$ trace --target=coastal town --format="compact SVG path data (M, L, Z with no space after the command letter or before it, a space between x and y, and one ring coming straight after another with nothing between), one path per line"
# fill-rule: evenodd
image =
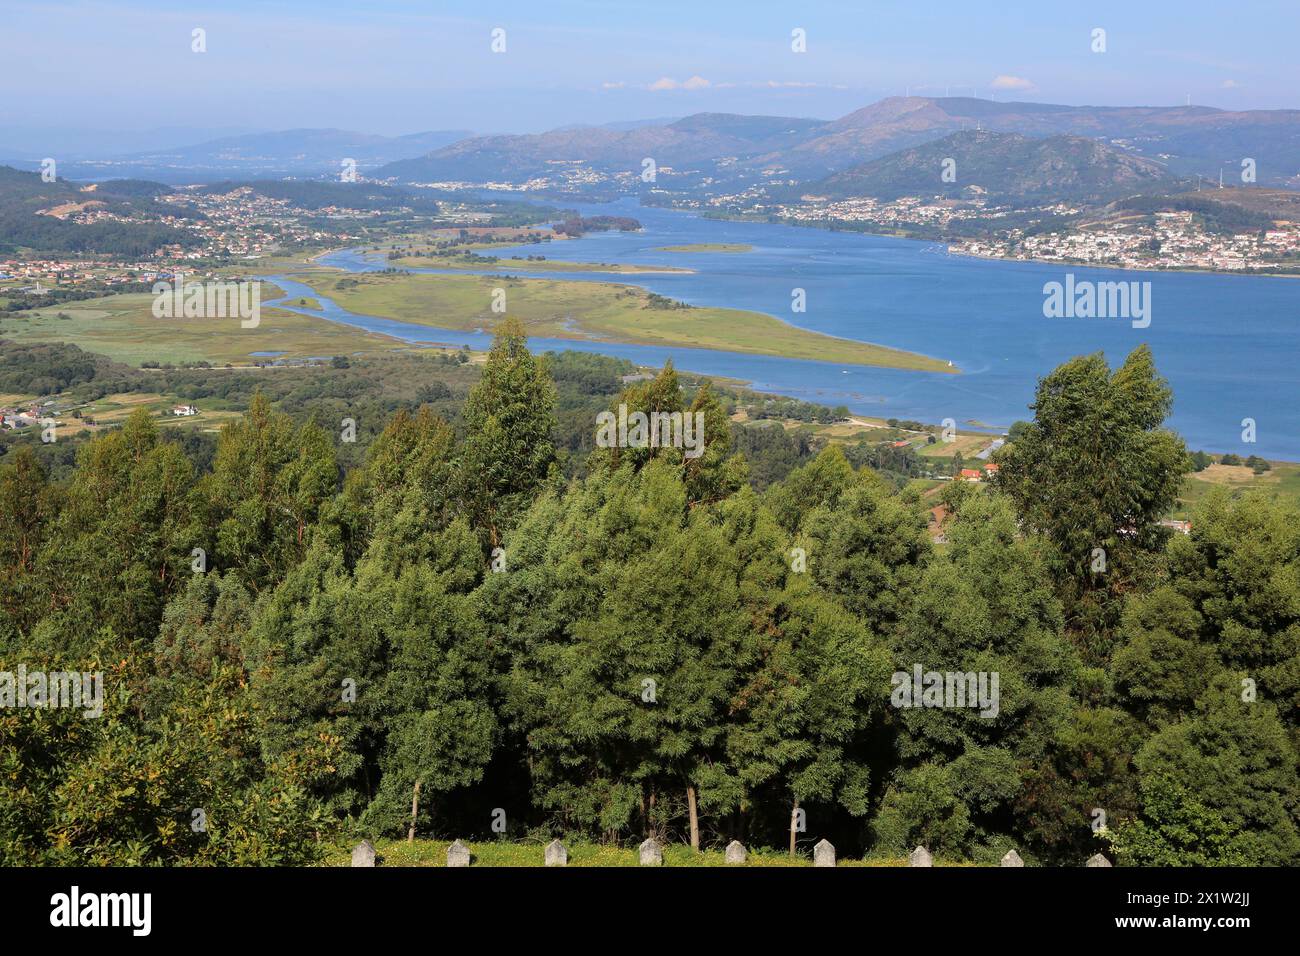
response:
M286 200L267 197L244 185L226 192L214 193L182 188L157 199L175 212L151 217L117 212L94 200L44 209L40 214L82 225L98 223L158 223L179 229L196 239L191 244L172 243L159 246L152 256L13 254L0 259L0 283L11 283L5 292L38 295L57 287L87 286L105 290L172 277L180 270L198 276L204 268L255 260L287 250L317 245L354 242L363 237L359 227L350 224L379 216L378 212L331 206L308 210ZM330 221L330 228L321 227L321 220Z
M1023 230L1013 229L989 239L957 241L950 245L950 251L966 255L1140 269L1187 269L1232 272L1268 272L1287 268L1300 269L1300 224L1288 222L1262 232L1217 234L1200 227L1192 211L1155 212L1153 223L1107 223L1071 231L1026 235Z

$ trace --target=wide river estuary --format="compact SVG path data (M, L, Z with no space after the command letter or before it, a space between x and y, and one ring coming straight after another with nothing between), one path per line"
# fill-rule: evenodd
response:
M1175 390L1171 423L1192 448L1300 461L1300 279L1092 269L1072 266L977 259L949 254L944 245L812 228L712 220L683 212L641 207L631 199L609 204L578 204L583 215L629 215L644 224L641 232L594 232L575 240L492 250L502 258L541 253L558 260L686 267L691 274L549 273L537 263L500 262L492 272L633 284L691 304L755 310L817 332L914 351L952 361L961 374L917 372L691 349L549 339L532 339L533 348L593 350L656 366L671 357L679 369L745 380L755 388L830 405L844 404L857 413L938 423L946 418L1001 429L1028 417L1037 379L1071 356L1100 351L1115 365L1137 344L1150 343L1158 369ZM1068 272L1078 282L1150 282L1150 325L1137 329L1128 318L1045 318L1044 283L1064 281ZM323 312L294 309L413 341L485 347L490 338L482 333L452 331L358 315L322 298ZM320 263L356 272L386 267L354 249L323 256ZM664 252L660 247L704 243L748 244L748 253ZM304 285L282 276L273 278L292 297L316 294ZM1257 443L1242 442L1243 419L1255 420ZM804 289L805 312L791 311L795 289Z

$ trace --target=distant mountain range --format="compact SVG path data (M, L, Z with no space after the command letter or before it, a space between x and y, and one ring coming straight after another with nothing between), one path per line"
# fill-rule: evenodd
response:
M389 163L373 175L410 182L451 181L524 180L553 173L557 163L580 161L602 172L635 171L639 175L643 158L650 157L661 167L709 165L728 157L758 155L786 150L802 142L825 123L817 120L726 114L697 114L663 125L639 125L630 129L603 127L572 127L531 135L502 135L470 138L432 152L424 157Z
M1162 164L1174 175L1198 175L1217 180L1221 168L1231 177L1239 175L1241 159L1254 158L1259 184L1300 187L1300 110L1227 111L1204 107L1088 107L992 101L972 98L891 97L832 121L783 117L698 114L661 125L640 125L630 129L603 127L572 128L531 135L475 137L381 167L374 176L408 182L505 180L517 182L554 172L559 165L580 162L602 173L640 172L642 159L650 157L660 166L725 182L760 177L784 177L799 181L818 180L889 154L922 145L963 130L986 130L1039 138L1065 135L1088 138Z
M277 132L252 134L220 138L185 147L135 154L123 159L148 165L227 169L238 167L247 172L269 167L287 167L299 169L338 169L344 158L354 159L360 166L372 166L436 150L472 135L467 131L431 131L392 137L334 129L294 129Z
M927 145L959 132L986 131L1039 139L1063 136L1087 138L1125 154L1159 163L1171 176L1239 180L1242 159L1254 159L1258 185L1300 188L1300 110L1225 111L1208 107L1094 107L994 101L967 97L891 97L832 120L708 113L684 117L570 126L539 134L476 136L461 130L430 131L401 136L385 136L334 129L300 129L221 136L188 145L101 156L42 154L58 157L60 174L73 179L137 178L177 184L231 179L329 178L338 174L344 159L354 159L362 176L405 183L504 181L518 183L581 166L636 187L646 157L667 173L657 183L671 189L740 190L753 183L814 184L893 154ZM13 164L19 168L36 169L32 154Z
M340 173L344 159L353 159L362 174L391 161L425 154L470 136L469 130L431 131L393 137L333 129L297 129L226 136L189 145L99 157L83 155L59 158L60 174L75 179L95 179L126 176L175 183L190 183L232 178L320 177ZM33 168L33 162L15 163L22 168Z
M1170 174L1163 165L1081 136L1057 135L1037 139L1014 133L968 130L857 165L800 188L800 193L831 199L871 197L889 201L905 196L968 198L984 195L995 201L1059 201L1102 202L1139 193L1166 193L1190 187L1190 181ZM944 169L951 169L951 181L944 181Z

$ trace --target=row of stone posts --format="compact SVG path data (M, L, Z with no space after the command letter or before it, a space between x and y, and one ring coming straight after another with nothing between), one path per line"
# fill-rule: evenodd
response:
M663 846L651 837L639 845L639 863L643 866L661 866L663 862ZM352 850L351 866L356 867L372 867L376 865L376 851L370 840L364 840ZM836 852L834 846L824 838L813 847L813 867L836 867ZM451 867L469 867L471 860L471 851L458 839L448 847L446 866ZM568 851L558 838L544 848L544 862L547 867L567 865ZM734 840L725 848L725 862L732 865L743 864L748 860L746 846ZM917 846L908 857L908 867L933 867L933 856L924 846ZM1024 861L1014 849L1002 856L999 866L1004 867L1024 867ZM1112 865L1102 854L1096 854L1086 862L1085 867L1108 867Z

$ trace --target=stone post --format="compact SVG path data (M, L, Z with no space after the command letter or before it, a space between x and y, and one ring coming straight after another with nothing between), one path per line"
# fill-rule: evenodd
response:
M367 839L358 844L352 851L351 858L351 867L375 867L377 855L373 844Z
M458 839L449 846L447 853L447 867L466 867L470 866L471 858L471 852L467 846Z
M836 867L836 854L834 846L827 839L822 839L813 847L813 867Z
M548 867L555 866L567 866L567 850L557 837L545 847L544 856L545 865Z
M662 846L653 838L648 838L639 846L639 863L643 866L660 866L663 862Z

